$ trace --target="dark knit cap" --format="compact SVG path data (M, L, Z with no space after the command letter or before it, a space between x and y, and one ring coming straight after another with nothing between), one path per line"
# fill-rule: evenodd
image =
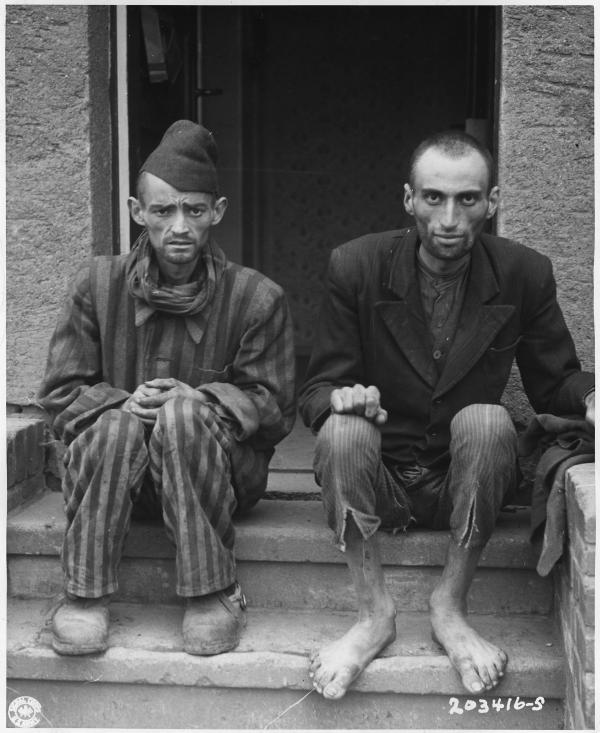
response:
M144 171L155 175L180 191L218 193L218 181L216 168L218 153L213 134L202 126L189 120L179 120L168 128L158 146L148 157L140 169L140 173Z

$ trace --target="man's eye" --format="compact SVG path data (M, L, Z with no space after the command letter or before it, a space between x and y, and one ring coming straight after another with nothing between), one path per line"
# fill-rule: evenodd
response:
M159 216L163 217L168 215L170 212L171 211L167 208L161 208L157 210L156 209L156 214Z
M195 217L199 217L203 215L205 211L205 210L201 208L191 207L189 210L190 215Z
M436 204L440 202L440 195L436 193L425 193L424 196L425 201L429 204Z
M470 206L474 205L478 200L477 196L473 194L465 194L461 196L461 202L463 205Z

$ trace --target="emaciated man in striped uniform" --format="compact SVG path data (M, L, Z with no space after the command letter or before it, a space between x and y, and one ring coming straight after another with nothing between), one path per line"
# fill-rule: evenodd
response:
M217 654L236 647L245 621L245 600L235 576L233 512L249 510L266 490L268 464L275 446L292 428L295 416L293 335L289 311L282 289L260 273L229 262L213 238L212 229L222 219L228 201L218 193L216 146L212 134L201 126L183 119L172 125L140 170L136 195L128 200L132 218L145 229L128 255L96 257L78 272L52 338L39 401L50 415L55 434L66 443L64 489L67 523L62 555L66 594L53 619L53 647L57 653L75 655L106 650L109 626L108 601L117 589L117 569L133 512L159 514L176 549L176 593L186 599L183 627L184 649L191 654Z

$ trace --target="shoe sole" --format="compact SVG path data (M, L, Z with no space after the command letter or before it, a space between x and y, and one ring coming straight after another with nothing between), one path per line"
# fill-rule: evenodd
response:
M240 639L238 638L232 643L230 639L226 642L207 644L192 647L184 645L184 650L187 654L199 656L209 656L223 653L234 650L238 646Z
M108 644L106 643L100 646L87 646L89 647L76 646L67 642L62 642L54 638L52 639L52 647L56 653L66 656L75 656L86 655L104 652L108 649Z
M187 654L202 656L209 656L223 653L234 650L239 644L241 637L241 633L246 626L247 620L243 615L239 620L238 633L233 639L230 637L221 640L201 641L193 646L189 645L184 642L184 650Z

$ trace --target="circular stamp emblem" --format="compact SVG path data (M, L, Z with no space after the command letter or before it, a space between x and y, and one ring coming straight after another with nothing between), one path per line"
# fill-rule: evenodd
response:
M28 696L21 696L13 700L10 704L8 710L8 714L11 721L15 727L24 728L30 728L35 727L40 721L41 705L36 698Z

